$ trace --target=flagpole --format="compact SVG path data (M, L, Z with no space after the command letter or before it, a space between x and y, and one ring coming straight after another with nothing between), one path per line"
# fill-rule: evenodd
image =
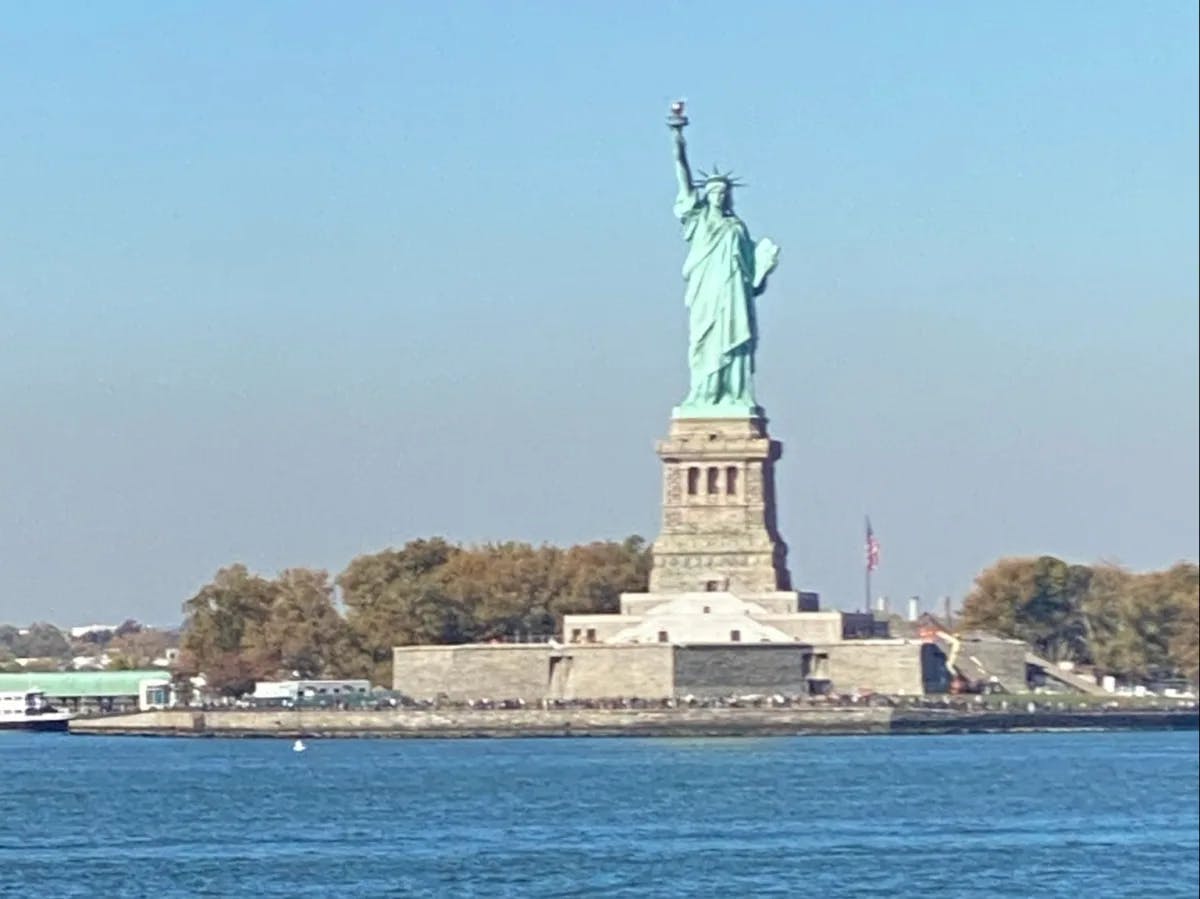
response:
M878 566L878 543L874 536L869 516L864 516L865 528L865 543L864 547L865 577L864 575L866 611L871 612L871 601L872 597L871 582L872 571Z
M864 548L865 588L865 611L871 612L871 577L872 569L870 544L872 533L869 517L864 517L865 529Z

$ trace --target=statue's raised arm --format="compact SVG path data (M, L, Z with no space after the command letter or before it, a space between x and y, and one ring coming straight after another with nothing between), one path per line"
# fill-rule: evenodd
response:
M686 143L680 128L673 131L675 154L675 165L676 175L680 196L690 194L694 188L692 176L686 153Z
M683 134L683 127L689 122L684 113L684 106L683 101L677 101L671 105L671 114L668 119L668 125L671 130L673 138L676 175L680 197L691 194L694 189L694 182L687 157L686 144Z

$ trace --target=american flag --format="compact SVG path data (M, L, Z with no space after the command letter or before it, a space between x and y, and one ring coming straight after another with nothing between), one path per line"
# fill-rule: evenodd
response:
M879 544L874 534L869 518L866 518L866 540L865 544L866 566L866 571L873 571L877 569L879 565Z

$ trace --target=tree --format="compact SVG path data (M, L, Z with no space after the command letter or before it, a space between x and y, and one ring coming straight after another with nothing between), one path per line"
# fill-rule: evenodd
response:
M39 657L27 662L23 665L18 666L15 670L27 672L52 672L62 670L65 666L63 662L50 657Z
M528 543L509 542L501 544L491 544L458 553L438 573L438 579L446 597L469 615L475 624L477 639L485 640L519 636L550 635L555 632L555 620L550 608L561 591L561 574L557 565L561 550L546 546L535 548Z
M119 654L112 657L105 670L119 671L128 670L136 670L142 667L140 660L132 656L124 654Z
M1133 631L1126 628L1128 613L1128 595L1134 575L1115 564L1101 563L1094 567L1088 588L1081 600L1081 604L1091 659L1098 667L1107 672L1122 674L1137 667L1140 650L1133 638Z
M332 586L327 572L318 570L294 568L282 571L275 582L274 597L261 633L261 655L274 661L280 676L287 676L293 673L301 677L316 677L324 675L336 664L346 638L346 625L334 606Z
M1016 637L1018 630L1018 612L1033 590L1033 560L1026 558L1003 558L976 576L973 589L963 601L958 625L965 630L982 630L1005 636Z
M652 559L651 552L642 537L634 535L619 543L608 541L575 546L568 549L561 555L561 589L551 604L556 620L556 629L561 630L563 614L610 613L618 611L620 594L624 592L643 592L647 589Z
M235 564L218 572L212 581L184 604L185 619L182 632L180 660L177 669L181 677L204 672L211 688L225 695L236 696L253 689L254 682L275 669L262 633L278 588L269 581L249 573L245 565Z
M1196 644L1197 605L1200 601L1200 569L1193 563L1180 563L1165 571L1152 572L1139 576L1133 598L1143 611L1138 622L1138 630L1143 635L1147 648L1147 668L1149 672L1162 675L1180 673L1194 681L1197 667Z
M108 644L107 651L131 663L131 668L143 668L153 664L155 660L162 658L168 649L176 644L176 640L171 633L157 628L139 626L136 631L128 631L123 635L114 637Z
M1200 683L1200 589L1197 585L1197 566L1190 565L1185 573L1191 583L1176 594L1179 604L1178 617L1175 623L1174 632L1168 640L1168 654L1174 668L1182 674L1193 684Z
M432 638L437 642L462 642L472 630L466 616L440 591L436 574L462 551L441 538L411 541L399 550L391 549L356 557L336 579L346 611L347 634L346 647L341 664L343 672L356 669L378 683L391 684L392 647Z
M1200 574L1194 563L1180 563L1166 571L1133 573L1107 562L1090 567L1069 565L1052 557L1045 556L1035 559L1003 559L981 573L963 605L962 626L1026 640L1049 659L1092 662L1102 671L1134 680L1143 680L1178 672L1194 680L1197 676L1197 620L1200 603Z
M28 627L23 634L18 635L12 646L13 654L20 657L63 660L70 657L71 651L70 643L62 632L53 625L45 622L35 622Z
M1027 641L1040 653L1052 661L1070 660L1087 661L1086 627L1080 604L1091 576L1087 566L1070 565L1052 556L1043 556L1038 558L1014 558L1002 559L977 577L974 588L964 601L960 625L966 629L979 629Z
M10 657L15 657L16 653L13 650L20 635L19 629L11 625L4 624L0 624L0 654L7 652Z
M1181 563L1166 571L1134 574L1111 565L1096 566L1083 606L1089 626L1089 641L1096 664L1108 673L1139 680L1178 672L1193 678L1196 667L1196 608L1200 598L1196 565Z

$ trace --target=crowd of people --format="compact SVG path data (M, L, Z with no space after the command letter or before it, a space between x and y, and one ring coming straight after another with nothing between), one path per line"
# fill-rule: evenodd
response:
M411 710L415 711L458 710L630 710L715 709L818 709L879 707L902 709L948 710L960 712L1058 712L1114 710L1124 707L1117 699L1103 700L1066 694L1044 694L1034 697L999 694L903 696L865 693L811 695L767 694L715 695L687 695L676 698L647 698L631 697L527 700L522 698L418 699L389 691L379 691L355 699L289 701L283 708L296 709L364 711ZM1150 708L1193 709L1199 707L1195 699L1158 698L1139 703L1140 707ZM281 706L280 702L262 703L251 698L220 707L258 709Z

